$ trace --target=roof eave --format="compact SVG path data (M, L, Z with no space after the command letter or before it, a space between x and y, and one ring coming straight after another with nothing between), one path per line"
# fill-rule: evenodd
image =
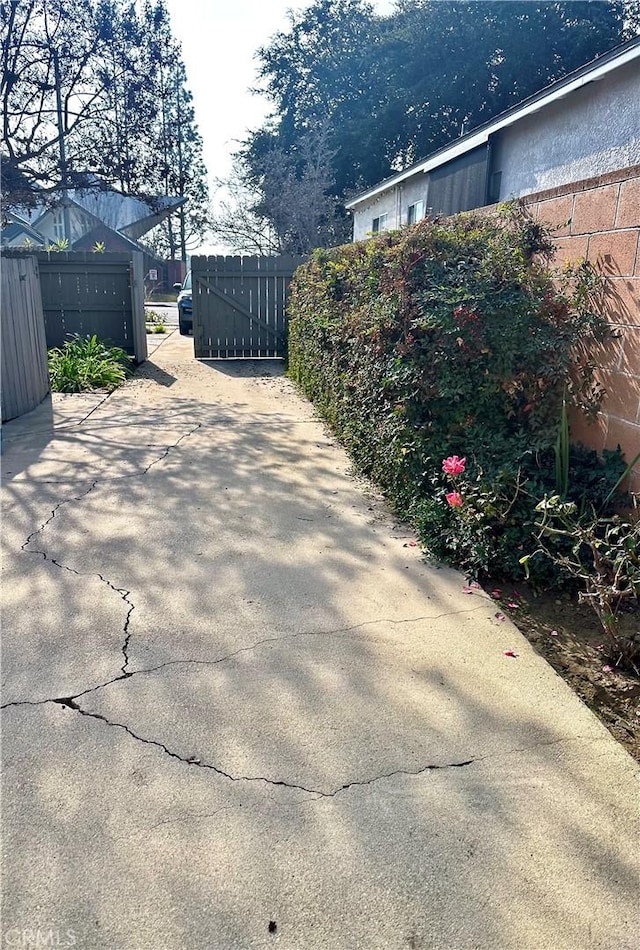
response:
M438 150L424 160L389 178L345 203L345 208L350 211L391 189L414 175L427 172L487 142L491 135L579 89L590 83L599 79L630 61L640 58L640 36L623 46L604 54L555 83L534 94L488 122Z

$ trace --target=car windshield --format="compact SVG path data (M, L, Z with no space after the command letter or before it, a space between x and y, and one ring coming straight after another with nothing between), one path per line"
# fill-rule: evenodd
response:
M183 286L182 290L192 290L192 280L191 271L189 271L186 276Z

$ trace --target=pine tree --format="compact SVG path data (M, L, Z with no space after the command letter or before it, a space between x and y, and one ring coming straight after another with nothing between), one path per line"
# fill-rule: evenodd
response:
M174 259L179 256L185 262L194 239L199 240L208 223L208 191L205 166L202 156L202 142L196 123L191 94L187 87L187 79L179 45L171 33L170 19L164 0L146 0L143 13L146 38L146 56L152 72L157 78L157 91L159 106L153 135L154 151L157 157L157 177L162 194L187 199L184 204L149 236L155 247Z

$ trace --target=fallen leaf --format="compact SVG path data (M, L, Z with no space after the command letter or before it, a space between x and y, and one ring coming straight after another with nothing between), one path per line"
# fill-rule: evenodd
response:
M508 651L504 651L504 655L508 657L516 658L519 656L512 650L506 650Z

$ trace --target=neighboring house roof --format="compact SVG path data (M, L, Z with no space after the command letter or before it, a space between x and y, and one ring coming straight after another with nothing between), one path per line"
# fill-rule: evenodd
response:
M548 86L487 122L433 153L425 159L373 186L345 203L347 209L352 210L362 203L367 202L419 172L426 173L486 143L492 134L519 121L592 82L602 78L625 63L640 59L640 36L619 46L572 72L562 79Z
M14 212L7 212L5 216L9 223L2 229L2 243L9 244L16 240L23 239L28 240L35 244L44 244L45 240L44 236L18 214Z
M140 237L165 219L185 202L185 198L163 196L145 201L111 190L107 191L90 190L86 191L77 190L68 192L69 199L114 230L125 234L134 239Z
M73 250L81 251L86 250L92 250L97 243L104 243L106 251L141 251L144 253L149 253L143 246L121 233L110 228L101 222L98 222L95 227L86 233L73 244Z
M136 240L161 222L183 204L187 199L168 196L162 196L145 201L110 190L86 189L82 190L69 190L66 194L52 197L46 202L25 211L30 220L13 212L6 215L10 223L2 232L2 244L8 244L20 239L21 234L40 245L46 244L47 240L38 230L38 226L49 215L65 204L78 210L83 216L85 233L72 244L72 250L91 250L98 241L104 243L107 250L131 250L140 251L148 258L157 260L156 254Z
M184 203L187 199L178 197L162 196L144 201L113 190L81 189L69 189L65 198L61 196L35 206L30 215L31 225L37 227L39 221L66 200L71 205L75 205L91 217L98 224L104 224L113 231L121 233L135 240L160 223Z

